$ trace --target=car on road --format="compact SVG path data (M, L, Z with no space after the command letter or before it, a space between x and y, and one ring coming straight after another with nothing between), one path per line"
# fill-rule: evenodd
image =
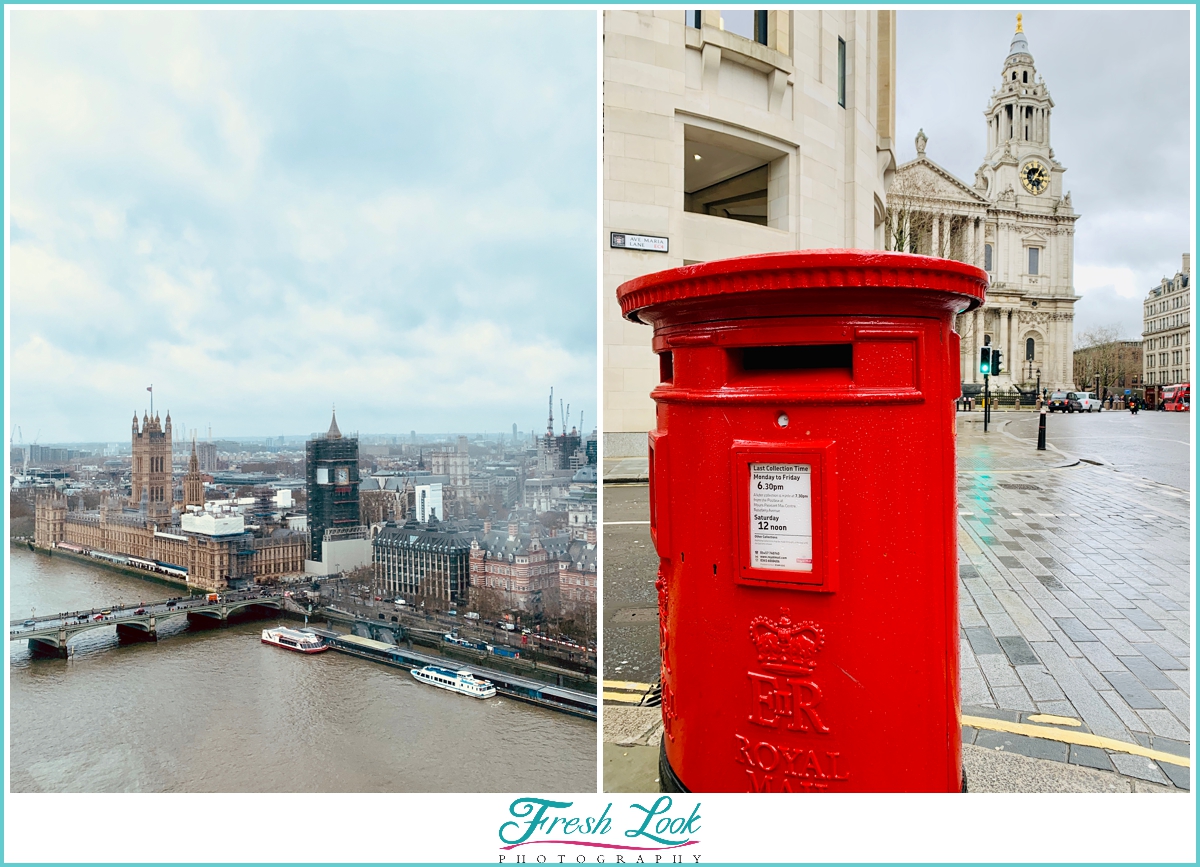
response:
M23 626L30 627L36 625L36 621L32 619L28 619L23 622Z
M1068 395L1068 411L1083 412L1102 411L1102 403L1094 393L1086 392L1070 392Z
M1069 396L1067 392L1057 391L1052 393L1047 404L1049 411L1052 412L1058 411L1069 412Z
M98 614L94 616L93 620L96 621L100 621L104 620L104 615L100 614Z
M76 621L87 621L89 618L89 614L85 613L80 614L76 616Z
M104 616L110 616L113 612L109 609L105 609L100 613Z
M135 615L143 615L146 613L146 609L144 607L139 607L135 612L134 611Z

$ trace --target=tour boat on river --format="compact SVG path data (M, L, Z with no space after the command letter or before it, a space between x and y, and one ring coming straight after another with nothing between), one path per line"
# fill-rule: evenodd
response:
M468 670L455 671L432 665L428 665L423 668L411 670L412 676L420 682L481 699L489 698L496 695L496 689L490 681L475 678Z
M261 641L265 643L302 653L319 653L328 649L327 645L322 642L320 638L312 633L281 627L263 629Z

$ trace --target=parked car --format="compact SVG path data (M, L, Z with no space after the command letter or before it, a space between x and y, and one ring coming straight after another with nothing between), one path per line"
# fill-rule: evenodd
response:
M1060 411L1069 412L1069 395L1065 392L1057 391L1051 394L1047 405L1050 412Z
M1094 393L1086 392L1072 392L1068 394L1068 411L1083 412L1102 411L1102 403Z

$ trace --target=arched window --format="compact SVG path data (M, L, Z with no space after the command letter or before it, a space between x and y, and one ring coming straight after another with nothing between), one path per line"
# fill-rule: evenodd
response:
M991 244L984 244L984 267L985 271L992 272L992 261L993 249Z
M1035 358L1035 339L1031 337L1027 339L1025 349L1025 356L1027 361L1033 361Z

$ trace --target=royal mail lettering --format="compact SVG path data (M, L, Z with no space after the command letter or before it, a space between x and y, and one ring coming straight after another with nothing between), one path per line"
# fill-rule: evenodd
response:
M844 770L841 752L776 745L767 741L756 741L735 733L735 761L745 767L747 792L780 792L825 791L833 783L849 779L849 774Z

